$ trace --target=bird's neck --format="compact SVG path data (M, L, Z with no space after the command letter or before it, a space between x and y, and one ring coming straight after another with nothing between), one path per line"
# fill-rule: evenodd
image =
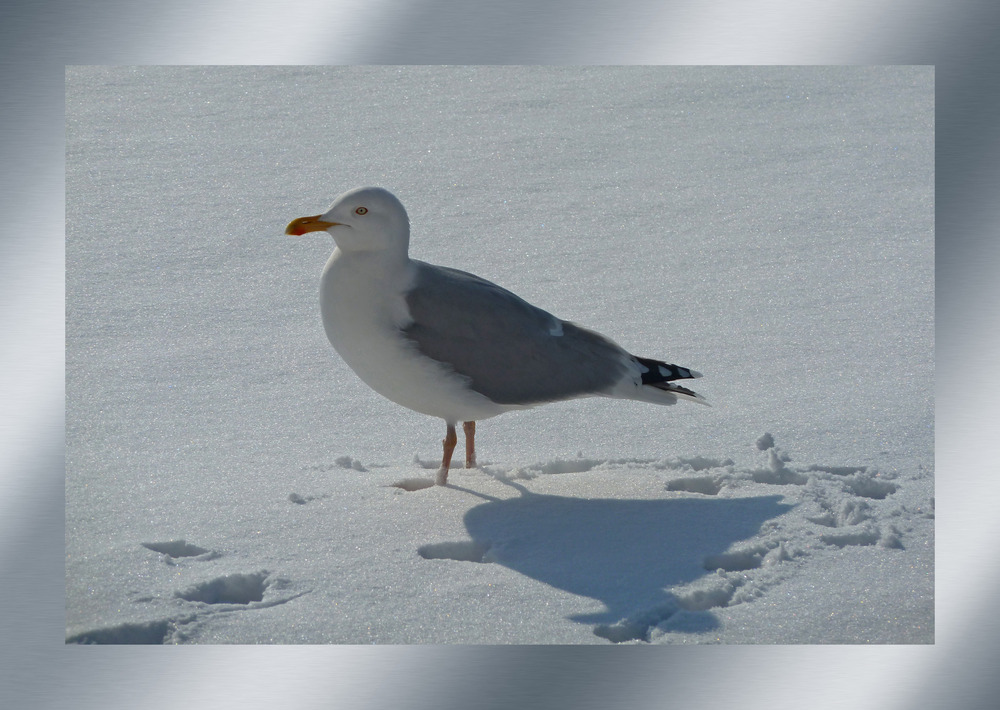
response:
M346 250L338 246L334 250L327 265L336 264L338 270L342 272L353 271L377 278L390 277L406 272L410 267L411 262L405 250L401 251L384 249L376 250Z
M401 255L382 251L346 251L338 247L334 251L324 269L322 280L322 288L333 296L334 300L348 298L353 294L363 297L373 291L393 291L400 292L408 288L414 277L414 264L405 253Z

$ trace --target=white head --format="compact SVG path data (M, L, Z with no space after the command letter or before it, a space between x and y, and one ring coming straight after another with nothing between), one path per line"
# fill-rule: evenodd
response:
M337 197L325 214L295 219L285 229L286 234L299 235L315 231L326 231L332 235L338 247L345 252L384 251L406 254L408 249L409 233L409 221L403 204L389 191L378 187L363 187L350 190Z

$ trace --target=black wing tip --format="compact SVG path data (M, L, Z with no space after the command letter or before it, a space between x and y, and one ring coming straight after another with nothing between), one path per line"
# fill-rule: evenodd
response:
M709 402L695 391L674 383L674 380L685 379L693 379L702 377L702 373L691 369L657 360L634 356L643 371L640 376L642 384L673 394L688 401L710 406Z
M645 371L641 373L641 380L643 385L654 385L658 383L669 382L680 379L690 379L703 377L700 372L676 365L652 359L634 356L636 360Z

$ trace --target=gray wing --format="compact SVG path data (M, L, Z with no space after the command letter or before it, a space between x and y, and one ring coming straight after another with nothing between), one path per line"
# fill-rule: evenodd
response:
M405 297L413 322L401 330L422 354L446 365L469 379L471 389L500 404L533 404L599 393L613 386L626 372L628 354L604 336L558 319L499 286L469 273L415 261L417 273L414 287Z

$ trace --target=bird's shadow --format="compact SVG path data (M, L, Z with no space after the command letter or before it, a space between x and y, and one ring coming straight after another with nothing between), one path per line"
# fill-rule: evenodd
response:
M783 514L793 506L781 502L781 496L726 499L672 498L653 500L585 499L532 493L516 483L508 482L522 493L518 498L488 501L469 510L463 518L476 550L483 552L483 560L500 564L547 585L604 603L605 611L569 616L574 621L599 625L594 632L617 641L643 637L656 622L677 610L676 599L667 589L695 581L715 571L706 568L706 558L723 553L735 543L756 535L764 522ZM702 613L688 620L688 631L705 632L717 626L714 615ZM642 619L643 615L655 617L646 624L625 623L624 637L615 640L606 625Z

